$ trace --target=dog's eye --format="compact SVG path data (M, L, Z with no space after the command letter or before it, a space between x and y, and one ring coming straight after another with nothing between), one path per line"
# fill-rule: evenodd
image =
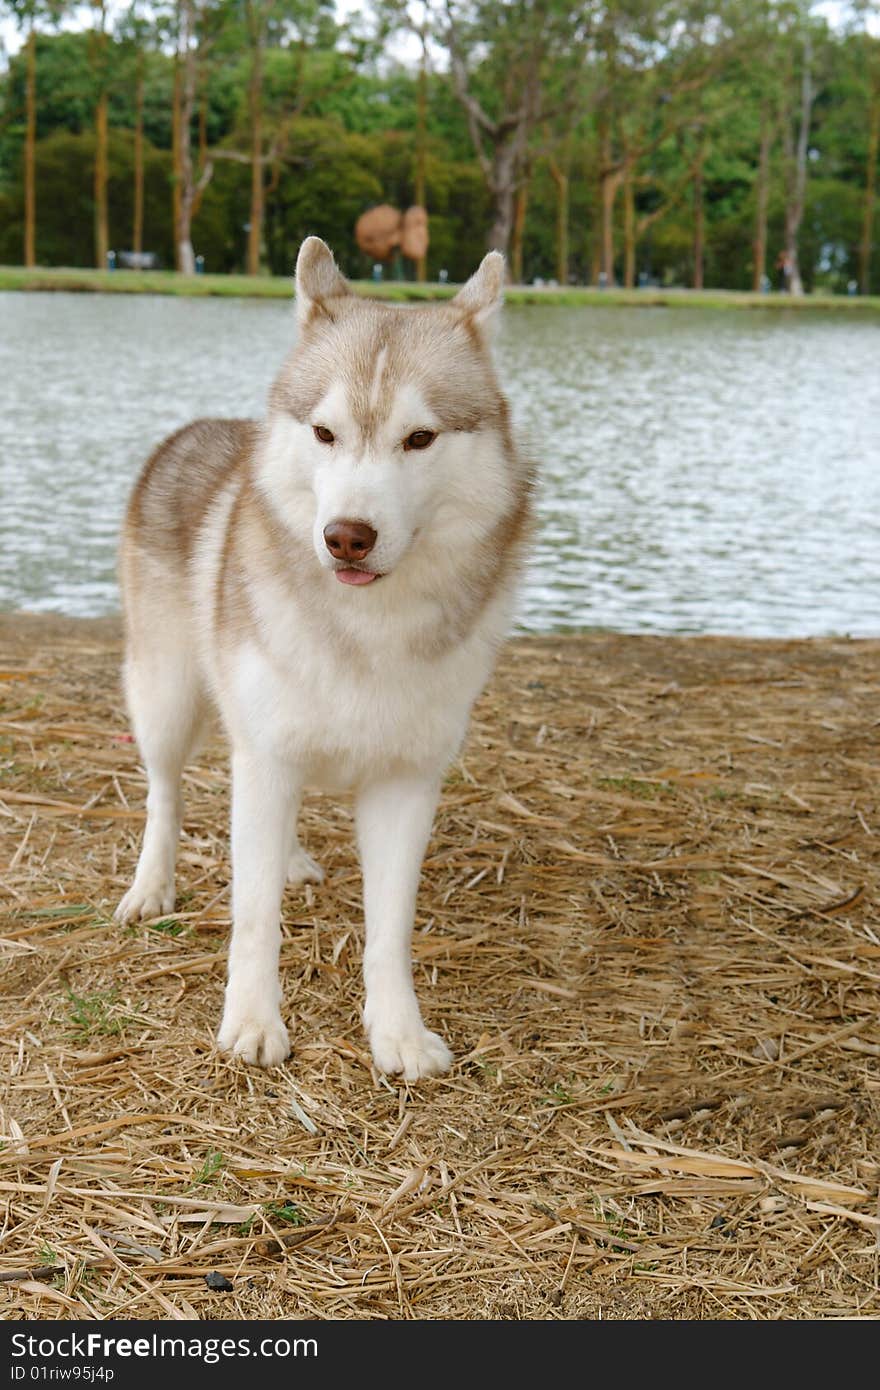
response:
M424 429L415 431L406 438L403 445L405 450L423 450L429 447L434 441L436 437L436 433L430 430Z
M331 430L323 426L319 425L313 427L313 432L317 440L324 444L333 444L335 437Z

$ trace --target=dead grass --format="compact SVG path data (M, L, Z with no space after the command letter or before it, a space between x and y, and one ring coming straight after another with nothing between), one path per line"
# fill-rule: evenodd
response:
M227 927L227 766L219 744L187 775L188 814L174 917L125 931L108 919L135 866L144 786L120 701L114 624L0 618L0 861L8 908L3 925L0 1316L52 1318L843 1318L880 1316L880 1025L880 856L880 643L592 637L514 641L478 710L463 757L450 776L425 870L416 941L418 986L428 1020L456 1049L451 1077L407 1090L372 1073L359 1020L361 920L349 806L312 798L305 807L303 840L329 871L325 888L287 898L282 963L295 1049L289 1065L266 1074L221 1059L211 1044L220 1009ZM232 1293L212 1293L204 1276L216 1269L233 1281Z

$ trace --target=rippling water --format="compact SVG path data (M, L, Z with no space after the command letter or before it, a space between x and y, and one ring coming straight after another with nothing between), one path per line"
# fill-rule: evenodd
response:
M773 635L880 634L880 326L845 314L510 306L497 349L514 412L541 467L540 532L521 610L520 625L531 630L598 627L628 631L715 632ZM114 546L131 480L151 447L168 432L198 415L260 414L268 386L294 334L291 307L279 302L178 300L155 297L0 294L0 606L93 615L118 609Z

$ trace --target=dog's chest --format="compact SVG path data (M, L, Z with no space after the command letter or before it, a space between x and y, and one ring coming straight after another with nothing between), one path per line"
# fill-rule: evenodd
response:
M267 755L292 760L311 785L337 791L399 765L442 767L454 756L464 734L471 703L485 681L490 663L488 653L464 648L432 662L405 655L399 650L384 651L366 662L355 649L348 655L333 644L324 648L305 641L284 661L252 642L239 648L232 661L222 706L231 734L263 749Z

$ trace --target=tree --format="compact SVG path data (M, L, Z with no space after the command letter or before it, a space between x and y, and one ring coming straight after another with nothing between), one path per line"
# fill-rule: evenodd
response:
M264 56L270 19L274 8L274 0L245 0L246 29L251 50L251 74L248 89L251 147L251 198L248 234L247 271L248 275L258 275L260 268L264 211L263 188L264 181L263 158L263 78Z
M130 8L124 17L119 34L120 43L128 60L127 68L131 73L134 104L133 185L133 211L131 245L133 252L140 253L143 249L144 193L144 115L147 54L151 46L154 30L148 21L139 14L140 0L131 0Z
M704 173L707 144L706 127L701 122L696 129L696 151L693 178L694 202L693 265L692 287L701 291L704 287L705 253L705 198Z
M526 162L515 194L513 220L509 253L510 277L513 283L518 284L523 282L523 253L527 211L529 198L531 175L530 164Z
M95 158L93 176L94 198L94 231L95 265L102 270L108 265L109 237L107 190L108 170L108 50L106 26L106 0L90 0L96 12L91 37L91 53L95 86L94 128L95 132Z
M867 118L867 147L865 159L864 196L862 226L859 248L858 278L861 294L869 294L871 289L871 264L873 245L873 230L875 214L877 167L880 150L880 39L873 36L866 30L863 36L865 59L865 70Z
M773 0L755 0L754 5L747 6L742 59L734 81L734 90L745 97L745 106L758 116L753 129L757 145L753 179L754 207L752 242L752 291L761 292L765 281L767 262L768 217L772 153L779 133L782 116L782 92L779 75L783 62L780 25L781 15L775 11Z
M306 58L312 48L333 43L337 34L332 0L243 0L244 33L250 52L250 71L247 93L247 104L250 148L247 156L224 150L223 158L245 158L251 167L251 191L246 270L251 276L259 273L262 263L265 211L265 173L267 167L277 163L287 145L293 123L307 108L314 94L307 81ZM267 121L266 100L266 54L273 38L278 46L283 44L293 59L293 71L286 99L276 103L272 116L271 146L266 150Z
M349 274L370 272L351 236L357 216L375 202L430 207L432 237L424 273L464 277L500 210L473 142L473 119L491 164L493 143L456 91L455 77L427 35L430 72L422 78L416 42L406 63L378 57L379 38L316 20L318 1L278 0L266 25L256 110L252 54L245 28L245 0L149 0L114 29L95 0L89 29L49 34L47 0L41 0L33 54L24 41L0 87L0 239L6 258L91 265L108 245L143 245L169 261L194 266L194 241L212 269L243 270L259 245L258 266L287 274L299 239L315 229L329 238ZM627 285L635 285L642 267L664 282L754 287L785 245L786 217L801 130L803 35L811 38L813 88L797 249L803 284L840 292L854 279L877 290L880 259L876 226L880 42L859 26L822 32L796 0L728 0L714 28L703 0L593 0L591 37L582 5L584 55L545 57L533 71L545 119L524 128L514 171L508 249L515 278L596 278L603 264ZM496 14L513 16L513 31L464 45L469 93L492 123L521 115L526 55L505 90L505 79L534 0L493 0ZM98 107L104 95L105 177L100 179ZM442 31L441 0L431 0L431 34ZM458 14L474 17L476 0L450 0ZM421 27L423 0L408 0L412 20Z
M594 100L598 148L599 199L601 208L601 270L606 284L615 284L615 236L614 209L619 190L628 186L631 199L639 165L652 160L669 140L680 137L683 130L703 126L694 102L729 62L734 39L725 14L699 0L692 4L679 0L609 0L596 33L597 76ZM629 237L625 255L625 282L633 284L637 223L631 214L625 227ZM698 178L702 154L699 143L690 170L690 179ZM672 201L678 201L682 189L676 182ZM697 198L695 214L698 225L702 206ZM659 216L655 209L647 225Z
M421 48L421 54L418 77L417 112L417 125L414 172L415 205L427 208L426 185L426 147L427 91L428 75L427 18L424 14L418 32ZM425 255L420 255L416 262L416 280L421 283L425 282L427 277L427 261Z
M555 148L553 144L549 145L547 157L549 170L556 189L557 199L555 226L555 277L560 285L567 285L569 277L569 233L570 177L572 157L573 131L570 123Z
M31 267L36 264L35 240L36 232L36 198L34 161L36 118L36 28L32 18L30 23L26 46L27 64L27 102L26 125L25 166L25 245L24 257L25 265Z
M814 71L815 59L814 35L811 29L808 8L796 17L790 39L789 58L788 103L783 119L783 140L785 171L785 216L783 265L788 291L796 297L804 294L798 243L805 205L809 143L813 107L817 94Z
M37 53L38 27L43 24L59 22L62 12L62 0L6 0L0 7L0 15L4 8L11 14L25 38L25 137L23 155L24 185L24 217L23 260L26 267L36 266L36 190L35 157L37 118Z
M175 58L174 111L173 130L175 183L174 214L176 267L182 274L193 275L196 267L192 236L192 224L203 194L213 175L213 162L204 154L197 175L192 156L192 124L195 107L199 54L208 17L207 9L199 13L196 8L196 0L177 0L177 48Z
M763 287L766 273L767 253L767 222L768 214L770 158L777 126L776 114L770 99L762 98L760 105L760 124L758 156L755 174L755 201L752 273L752 290L759 293Z
M516 196L529 162L529 146L536 129L576 102L578 83L586 58L592 15L592 6L573 0L523 0L511 7L500 0L445 0L445 10L436 34L448 49L455 91L465 111L472 143L492 200L493 220L488 236L488 247L507 253L513 227Z
M91 124L79 134L60 129L36 142L36 175L41 201L39 232L40 263L48 265L90 266L94 263L93 180L96 136ZM108 221L111 245L126 240L131 226L133 189L132 170L133 148L130 132L114 130L111 125L108 135L107 167ZM145 227L155 251L170 258L173 244L170 210L166 207L171 155L144 142ZM0 262L9 261L13 242L19 239L20 226L12 220L7 230L0 216ZM21 206L19 184L10 189L13 201Z

